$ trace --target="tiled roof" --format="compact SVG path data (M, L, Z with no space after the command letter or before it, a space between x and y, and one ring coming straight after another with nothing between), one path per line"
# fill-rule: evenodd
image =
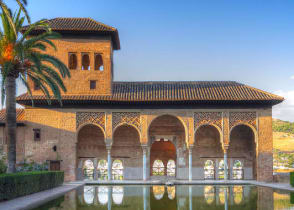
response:
M24 109L16 109L16 115L18 124L19 122L23 122L24 120ZM1 124L5 123L6 119L6 109L2 109L1 111L0 109L0 124L3 123Z
M69 33L87 33L104 34L108 34L112 36L114 45L114 49L120 49L120 43L117 29L97 21L91 18L65 18L59 17L61 18L56 18L48 20L48 23L51 29L54 31L62 33L66 32ZM28 27L29 26L25 26L24 25L23 30L24 32ZM39 29L42 30L42 28Z
M279 103L285 100L281 97L240 83L229 81L198 81L194 82L113 82L113 93L111 96L91 95L67 95L63 96L63 103L95 103L99 104L104 102L111 103L115 103L126 102L130 104L135 103L145 104L162 102L169 103L176 103L176 102L193 104L206 103L224 104L225 103L262 103L274 105ZM28 94L23 94L17 98L17 102L21 104L30 104L31 100ZM35 102L36 104L41 103L46 103L45 96L41 95L39 96L34 96Z

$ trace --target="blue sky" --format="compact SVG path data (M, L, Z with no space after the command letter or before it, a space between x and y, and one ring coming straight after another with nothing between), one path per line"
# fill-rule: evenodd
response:
M65 17L88 17L118 28L121 42L121 50L116 52L114 57L115 73L115 80L135 81L154 80L232 80L247 84L266 91L275 92L287 98L286 102L274 108L274 116L286 120L294 121L294 0L273 1L269 0L248 0L244 1L226 0L179 1L153 0L144 1L132 0L41 0L28 0L28 10L33 21L44 18ZM19 92L23 92L23 88L19 87ZM15 4L9 4L12 8Z

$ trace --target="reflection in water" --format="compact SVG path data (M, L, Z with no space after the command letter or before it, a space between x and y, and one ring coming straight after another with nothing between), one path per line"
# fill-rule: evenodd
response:
M167 189L168 194L168 198L172 200L175 198L176 189L175 186L168 186Z
M252 186L186 186L183 185L179 186L85 186L74 191L67 193L63 199L57 199L34 210L42 210L46 209L55 210L59 209L67 210L71 209L76 210L109 210L113 209L117 210L121 209L128 210L160 210L164 209L169 210L191 210L195 209L212 210L225 210L229 209L244 210L275 210L294 209L294 204L291 204L291 194L289 192L273 190L274 189ZM292 199L294 202L294 193Z
M154 197L158 200L162 199L164 195L165 191L165 186L160 185L157 185L153 186L153 191Z
M103 186L99 186L101 187L98 187L98 200L100 204L104 205L108 203L108 189L109 191L108 187Z
M215 199L215 187L213 186L205 186L204 189L204 196L207 204L209 204L213 203L213 202Z

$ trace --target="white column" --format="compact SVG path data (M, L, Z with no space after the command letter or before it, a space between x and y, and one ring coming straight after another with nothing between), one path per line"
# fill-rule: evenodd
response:
M224 180L227 180L228 179L228 175L227 177L228 174L227 171L228 167L227 156L227 149L224 149Z
M147 148L143 147L143 180L146 181L147 179L147 157L146 159L147 152Z
M192 149L190 146L189 151L189 181L192 181Z
M112 180L112 165L111 154L111 150L109 147L107 150L107 154L108 168L108 179L109 181Z

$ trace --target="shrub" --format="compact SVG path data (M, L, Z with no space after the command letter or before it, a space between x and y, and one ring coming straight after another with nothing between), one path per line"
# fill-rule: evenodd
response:
M56 187L62 185L64 178L64 172L58 171L43 171L41 172L23 172L12 174L4 174L0 175L0 201L5 200L9 200L18 197L38 192Z
M20 166L16 167L16 171L19 172L23 172L40 171L48 171L49 166L47 162L46 162L42 164L40 164L33 162L28 163L25 159L24 162L18 165Z
M6 173L7 167L5 161L5 159L4 158L0 158L0 174L2 174Z
M293 188L294 186L294 172L290 172L290 183Z

